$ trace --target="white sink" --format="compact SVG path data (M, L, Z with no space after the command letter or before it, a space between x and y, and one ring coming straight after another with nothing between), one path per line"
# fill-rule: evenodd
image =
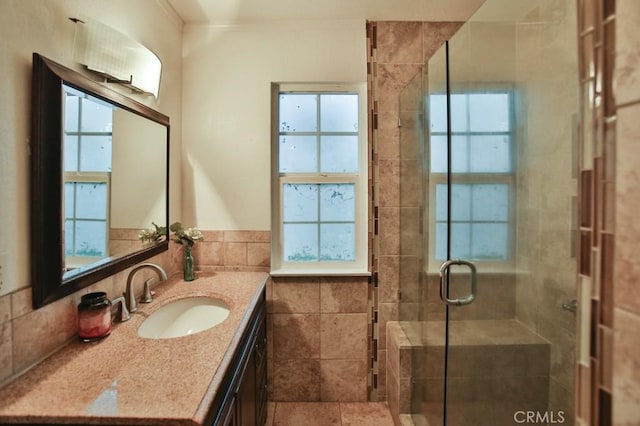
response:
M221 300L209 297L188 297L171 302L161 307L144 320L138 330L138 335L145 338L159 339L172 338L186 336L209 329L223 322L229 316L230 307Z

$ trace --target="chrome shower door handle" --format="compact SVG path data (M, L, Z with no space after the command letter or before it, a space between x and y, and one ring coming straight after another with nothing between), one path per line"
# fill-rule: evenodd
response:
M443 302L450 305L460 306L467 305L473 302L477 293L477 284L476 269L475 265L471 262L459 259L454 260L448 260L441 265L439 270L440 280L440 297ZM448 280L449 268L453 265L463 265L469 267L471 274L471 293L466 296L461 298L451 299L448 297L449 279Z

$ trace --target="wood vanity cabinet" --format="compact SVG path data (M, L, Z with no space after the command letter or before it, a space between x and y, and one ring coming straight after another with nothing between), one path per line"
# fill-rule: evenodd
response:
M223 379L219 390L209 411L207 424L215 426L251 426L262 425L266 423L267 410L266 327L266 294L263 289L260 299L243 334L241 342Z

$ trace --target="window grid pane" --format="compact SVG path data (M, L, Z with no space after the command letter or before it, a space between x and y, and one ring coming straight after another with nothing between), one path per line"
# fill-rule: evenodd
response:
M358 139L359 135L358 110L359 95L354 93L281 93L279 112L279 162L278 169L280 174L287 173L339 174L344 173L354 174L359 172L359 152ZM307 143L304 147L300 144L303 139Z
M279 108L279 126L280 132L314 132L318 130L317 111L317 95L313 94L306 94L289 93L280 95Z
M509 93L504 92L480 93L451 94L452 147L452 173L511 173L511 144L513 127L510 119L511 97ZM442 94L431 94L429 104L430 135L431 140L431 173L446 173L446 97Z
M278 173L282 177L286 174L286 180L280 184L281 189L282 261L287 262L356 262L356 185L352 178L360 173L360 127L359 94L355 92L280 92L279 99L278 138ZM347 182L335 182L341 175L349 176ZM289 183L289 178L295 178L295 183Z
M461 175L465 175L465 183L451 184L451 226L450 257L455 258L468 258L472 260L508 260L510 246L510 188L512 184L486 181L486 174L512 175L513 124L511 120L511 94L507 92L491 92L487 93L459 93L451 95L451 124L452 128L451 171L455 180ZM431 145L430 165L432 175L447 173L446 144L446 97L442 94L434 94L430 96L429 110ZM447 256L447 184L437 184L433 187L435 191L434 222L434 256L436 260L445 260ZM484 180L481 184L474 175Z
M109 195L108 174L111 170L113 107L96 98L87 95L69 86L63 86L65 93L65 118L64 167L65 172L76 172L64 178L64 207L65 229L64 242L66 255L71 256L103 257L107 255L108 228L108 201ZM97 172L101 177L86 178Z
M281 173L295 173L316 172L318 163L317 152L317 138L314 136L282 135L279 140L279 167Z
M283 202L283 248L284 260L288 262L348 261L355 261L355 185L351 183L327 184L300 184L286 183L282 186Z
M459 259L459 258L478 261L501 261L509 259L509 222L476 222L464 221L462 222L452 222L451 249L451 259ZM447 259L447 222L437 221L435 225L435 260L443 261Z
M107 218L106 191L108 190L106 182L84 182L66 181L64 187L64 202L65 233L64 237L65 255L72 256L103 257L107 255Z

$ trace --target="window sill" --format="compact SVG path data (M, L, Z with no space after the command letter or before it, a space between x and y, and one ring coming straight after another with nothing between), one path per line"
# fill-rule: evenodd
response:
M358 269L276 269L270 271L270 275L274 277L308 276L371 276L371 272L366 270Z
M479 266L475 263L477 270L477 275L481 275L496 274L494 275L503 274L514 274L522 272L517 270L512 267L506 267L502 268L498 267L487 267ZM439 269L429 269L424 271L428 276L437 276L440 274ZM466 274L470 273L468 268L457 270L456 274Z

